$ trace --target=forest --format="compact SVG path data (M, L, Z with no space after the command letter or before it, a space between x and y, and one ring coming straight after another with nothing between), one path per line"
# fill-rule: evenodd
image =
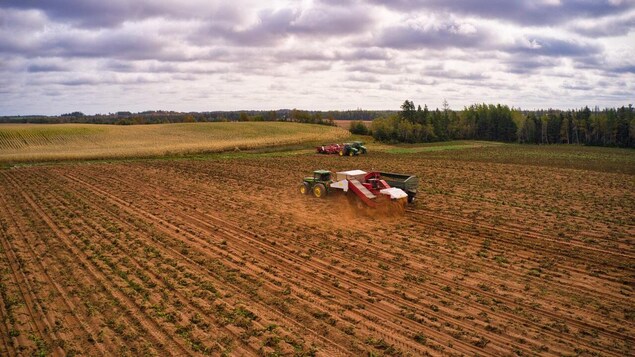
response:
M412 143L467 139L540 144L577 144L599 146L635 147L635 111L632 105L593 111L587 106L578 110L550 110L523 111L499 104L475 104L458 111L450 110L446 101L441 109L429 110L425 104L423 109L407 99L398 113L374 120L369 128L360 121L351 122L351 132L355 134L371 135L377 140L385 142L397 142Z

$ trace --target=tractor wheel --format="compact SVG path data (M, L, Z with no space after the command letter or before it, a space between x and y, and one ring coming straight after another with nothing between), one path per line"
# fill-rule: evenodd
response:
M310 191L310 186L307 182L303 182L303 183L300 187L300 193L304 195L308 194Z
M326 188L323 184L319 183L321 184L316 184L313 188L313 193L316 198L322 198L326 197L327 193Z

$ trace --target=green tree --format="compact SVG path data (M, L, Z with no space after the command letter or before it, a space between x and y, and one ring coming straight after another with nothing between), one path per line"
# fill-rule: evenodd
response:
M416 119L416 112L414 103L412 101L406 100L401 106L402 112L401 110L400 116L401 118L409 121L413 123Z
M368 135L369 130L367 126L361 121L351 121L349 130L352 134L363 135Z

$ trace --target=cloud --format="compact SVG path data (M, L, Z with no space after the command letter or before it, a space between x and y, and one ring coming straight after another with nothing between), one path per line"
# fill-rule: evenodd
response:
M395 74L402 73L404 69L399 66L396 66L392 64L384 63L379 64L375 63L371 64L362 64L353 62L353 64L346 67L347 72L371 73L372 74Z
M355 34L367 30L373 25L374 21L369 11L364 11L364 9L358 6L346 7L336 7L328 6L326 7L314 7L303 11L291 25L290 29L292 33L301 34L306 34L314 36L320 36L325 34L334 35L338 35Z
M584 91L588 91L596 89L596 87L587 83L588 82L580 81L577 81L573 82L565 82L562 84L562 88L566 89Z
M2 6L12 9L35 9L43 11L51 20L65 22L69 21L78 26L87 28L116 27L130 21L141 21L146 19L162 17L175 19L211 18L219 21L237 22L242 20L240 6L230 5L222 1L206 1L202 0L172 1L137 0L133 1L119 0L48 0L44 1L26 0L4 0Z
M582 42L572 39L560 39L538 35L536 36L526 36L516 40L514 44L503 49L512 53L522 53L528 55L550 56L557 57L567 56L571 57L590 56L602 52L602 46L587 42Z
M403 12L417 10L439 11L459 15L465 15L516 23L524 25L536 25L559 24L579 18L596 18L609 15L622 13L635 7L635 1L631 0L541 0L490 0L486 1L476 0L372 0L374 3Z
M632 64L627 64L623 65L613 66L609 68L609 71L615 73L620 73L625 74L629 73L631 74L635 74L635 63L630 63Z
M391 55L386 49L374 47L365 47L352 50L339 51L338 58L344 60L358 61L359 60L387 60L391 59Z
M627 35L635 29L635 12L624 15L593 20L592 21L586 20L579 21L569 26L573 31L585 36L594 38L601 37L613 37Z
M350 81L359 82L365 82L372 83L379 82L379 79L375 76L368 74L352 74L348 76L347 75L346 80Z
M365 11L360 7L347 8L336 6L327 6L316 4L309 8L294 7L276 9L266 8L258 12L256 21L245 26L237 26L228 23L222 24L214 22L209 22L198 32L191 37L192 42L200 43L211 37L222 40L234 45L243 45L259 47L273 46L281 43L293 36L318 38L323 41L325 37L336 37L360 33L365 31L373 25L374 21L369 11Z
M384 29L378 34L374 44L378 46L399 49L409 49L426 48L441 49L453 47L477 47L487 42L490 36L484 29L479 29L471 23L465 22L444 22L436 24L425 24L413 23L405 25L400 25L388 27Z
M597 98L597 104L631 100L632 96L613 96L607 101L579 88L590 84L605 93L622 93L635 82L634 43L635 0L425 0L328 0L263 2L255 0L222 1L218 0L138 0L133 2L121 0L5 0L0 5L0 115L12 111L59 112L100 110L156 104L178 110L240 109L247 102L252 106L345 109L350 105L381 109L395 109L404 93L420 93L425 101L441 103L443 97L460 106L493 98L511 101L506 104L526 106L530 98L545 104L551 96L567 103ZM265 94L276 89L276 97ZM109 93L97 99L98 93Z
M0 53L5 52L7 53L29 51L35 48L37 41L37 35L46 28L48 21L44 15L40 11L34 10L24 10L6 9L0 7Z
M116 85L123 85L146 84L157 83L161 82L161 78L156 76L142 75L136 75L138 74L124 76L116 75L87 75L81 74L70 78L65 78L55 81L55 83L65 86L93 86Z
M551 68L556 67L562 63L561 59L542 56L528 57L524 54L520 54L522 55L514 56L504 62L507 66L509 72L517 74L527 74L534 73L539 70L545 68Z
M27 67L27 72L33 73L44 72L65 72L70 70L66 67L58 64L32 64Z
M489 78L489 76L481 72L473 71L460 71L452 69L430 69L422 71L421 75L425 77L435 77L439 78L452 79L472 81L477 81L483 80Z

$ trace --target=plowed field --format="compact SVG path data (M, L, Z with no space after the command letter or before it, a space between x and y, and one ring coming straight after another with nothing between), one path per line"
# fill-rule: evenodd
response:
M48 353L54 355L219 355L424 355L593 355L622 356L633 355L635 259L635 181L632 173L531 164L432 158L423 154L397 155L375 153L371 156L346 158L312 155L226 159L149 161L38 166L0 170L0 317L0 355ZM359 168L411 173L421 177L419 199L400 217L385 217L369 211L360 212L338 197L320 200L298 194L300 178L319 168L334 170Z

